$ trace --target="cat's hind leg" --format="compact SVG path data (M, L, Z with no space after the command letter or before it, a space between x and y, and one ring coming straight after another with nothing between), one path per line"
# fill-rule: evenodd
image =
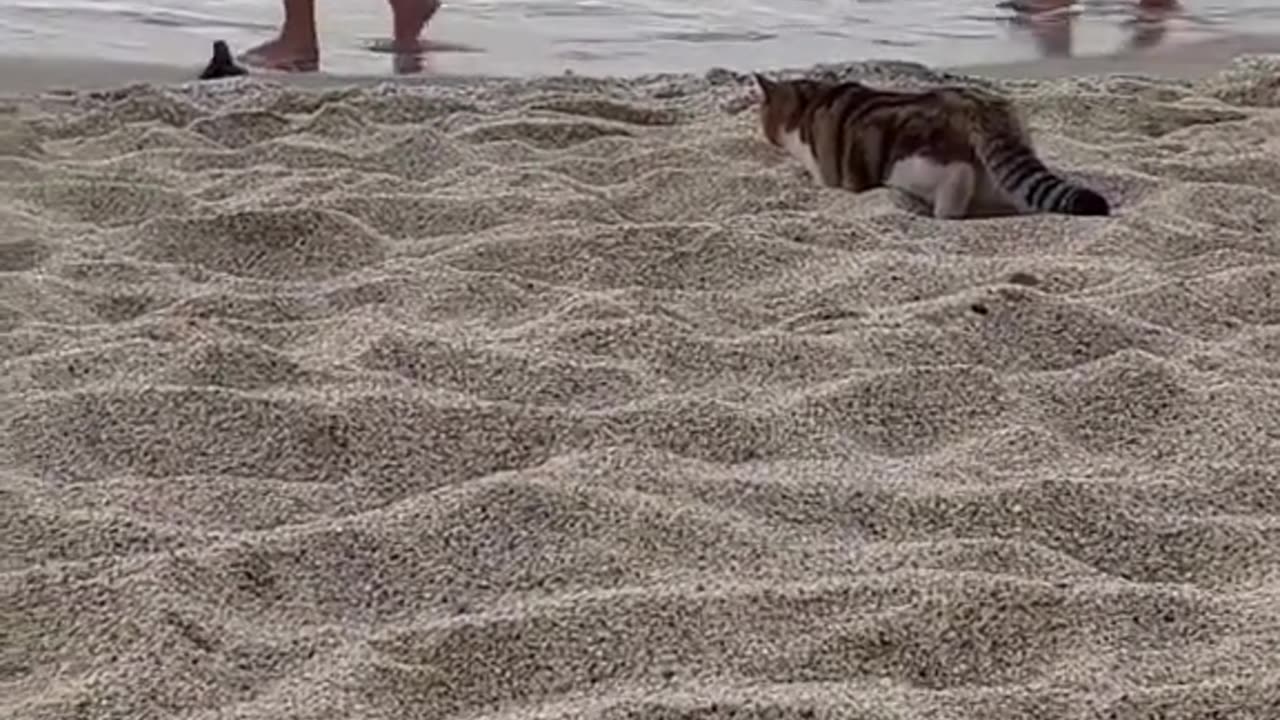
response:
M933 214L935 218L954 219L962 218L967 215L977 187L977 177L973 166L968 163L955 162L949 164L942 169L933 193Z

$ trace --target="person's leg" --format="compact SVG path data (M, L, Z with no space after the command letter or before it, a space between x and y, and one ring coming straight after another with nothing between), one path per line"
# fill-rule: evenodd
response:
M392 49L396 55L395 68L398 73L412 73L420 71L422 66L421 55L423 50L420 38L420 33L440 7L440 0L389 0L393 16L393 32Z
M1164 40L1168 31L1168 18L1182 11L1178 0L1139 0L1134 15L1129 24L1133 30L1126 47L1131 50L1145 50L1156 46Z
M399 52L419 52L421 48L419 38L421 31L440 7L440 0L389 0L393 15L393 48Z
M314 71L318 69L319 57L315 10L315 0L284 0L285 19L278 37L244 52L241 61L252 66L291 71Z
M1075 0L1027 0L1016 5L1017 21L1029 30L1043 57L1069 57L1071 52L1074 18L1072 10Z

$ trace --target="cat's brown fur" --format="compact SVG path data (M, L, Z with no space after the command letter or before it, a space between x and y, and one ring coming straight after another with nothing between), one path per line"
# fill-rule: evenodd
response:
M1037 157L1017 113L1009 100L976 88L945 87L916 91L888 91L853 82L838 83L814 80L770 80L757 73L756 80L764 95L759 111L762 130L767 139L802 161L819 184L859 192L882 186L894 186L931 204L935 216L952 218L1023 211L1038 211L1085 215L1109 215L1110 205L1100 194L1056 176Z

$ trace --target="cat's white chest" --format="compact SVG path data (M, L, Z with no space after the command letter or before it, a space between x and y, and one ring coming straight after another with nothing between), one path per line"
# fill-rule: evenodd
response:
M823 183L821 170L811 146L803 142L801 138L799 128L781 134L779 140L781 147L792 157L801 163L810 174L814 181L819 184Z

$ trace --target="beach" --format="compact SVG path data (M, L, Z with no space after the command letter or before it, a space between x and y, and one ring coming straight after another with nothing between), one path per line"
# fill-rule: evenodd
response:
M252 78L196 84L192 68L20 59L0 61L0 716L5 718L314 718L1076 720L1263 720L1280 717L1280 198L1280 59L1252 40L1154 60L1131 57L1083 72L1071 62L947 70L888 60L771 70L774 75L824 74L898 87L968 82L1013 96L1048 164L1111 198L1113 217L1026 216L949 222L922 215L887 189L856 194L815 187L796 164L761 139L749 74L728 70L626 77Z

